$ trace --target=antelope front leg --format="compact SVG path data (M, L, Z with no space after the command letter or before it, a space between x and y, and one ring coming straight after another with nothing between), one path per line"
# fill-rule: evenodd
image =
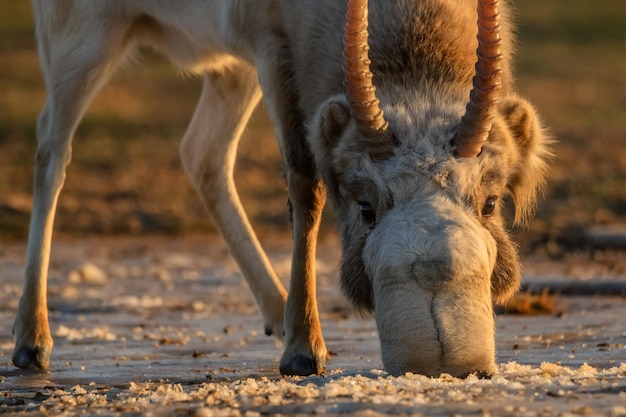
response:
M289 54L281 45L280 40L274 43L279 49L266 48L267 55L257 61L257 68L269 114L275 125L284 163L289 195L293 233L293 251L289 293L285 309L284 324L284 350L279 367L282 375L300 375L323 374L326 370L327 351L321 329L316 298L316 274L315 267L317 239L322 212L326 198L325 189L319 179L313 158L306 141L306 131L301 113L290 67Z
M57 27L72 27L72 31L55 31L38 20L39 57L49 96L38 121L37 130L38 147L36 153L33 200L28 242L24 289L18 308L13 328L15 346L12 360L17 367L24 368L35 367L44 369L48 367L53 344L48 321L47 282L53 225L58 198L66 177L66 166L70 162L72 136L79 121L95 93L109 79L126 47L123 33L107 32L104 24L96 30L78 17L67 21L57 22ZM53 44L64 44L65 49L47 49Z
M293 253L290 286L285 312L285 349L280 362L280 372L284 375L301 375L322 374L326 372L327 351L321 329L316 298L316 273L315 266L317 237L326 195L322 184L313 177L304 176L300 173L289 172L288 175L290 202L293 226Z

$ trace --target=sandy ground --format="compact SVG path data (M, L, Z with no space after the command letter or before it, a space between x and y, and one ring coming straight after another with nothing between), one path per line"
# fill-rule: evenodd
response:
M374 319L357 315L340 296L336 280L339 246L331 237L321 244L318 264L320 309L325 336L331 355L328 374L323 377L281 378L276 368L281 349L279 343L263 334L262 323L248 289L222 242L217 239L92 238L55 242L49 288L52 331L56 341L50 371L42 372L17 370L9 363L13 346L11 327L21 290L25 248L23 244L3 244L0 248L0 415L164 415L227 415L306 414L417 415L440 416L467 415L492 416L581 415L626 416L626 304L623 296L558 296L553 313L533 316L501 315L497 317L498 372L491 380L457 379L445 375L436 379L410 374L395 379L383 371ZM588 282L600 280L623 285L626 279L623 269L606 271L572 258L565 262L525 261L525 274L532 285L565 278ZM265 245L280 276L287 277L290 263L289 245L282 240Z

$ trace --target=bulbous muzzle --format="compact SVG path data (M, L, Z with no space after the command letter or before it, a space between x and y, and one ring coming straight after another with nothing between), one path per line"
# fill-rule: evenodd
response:
M395 207L385 216L371 233L364 248L363 257L367 273L372 278L375 306L375 317L379 333L383 363L389 374L398 375L410 372L433 376L447 373L461 378L473 373L490 376L495 370L494 316L491 293L491 279L496 257L496 243L489 233L474 217L448 200L434 202L420 201Z

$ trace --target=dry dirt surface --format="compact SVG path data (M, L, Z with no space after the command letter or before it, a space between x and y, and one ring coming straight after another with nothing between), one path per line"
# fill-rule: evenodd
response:
M624 294L610 295L542 296L549 308L539 309L540 315L499 315L497 319L498 373L490 379L441 377L433 378L410 374L391 378L382 368L374 319L356 314L339 294L337 282L338 243L330 237L321 243L318 263L321 318L331 356L327 376L282 378L276 369L281 344L263 334L262 322L245 283L220 239L93 238L55 241L49 287L51 328L56 342L49 371L18 370L9 363L13 346L11 327L21 290L25 249L23 242L0 246L0 415L176 416L333 414L453 416L457 415L514 416L626 415L626 334ZM598 279L620 289L626 279L622 268L607 269L587 259L574 257L557 262L528 259L524 265L528 283L542 289L542 282L554 283L567 276L570 282L591 283ZM280 276L287 277L290 264L289 241L264 242Z
M2 0L0 6L0 290L0 415L179 415L360 414L365 415L626 416L626 122L626 2L622 0L517 0L520 45L516 63L519 90L535 105L556 140L548 190L527 230L514 231L525 259L526 288L539 296L524 294L501 311L497 318L498 372L491 380L387 376L381 365L375 321L356 314L339 294L337 279L338 246L325 222L318 263L321 315L325 337L332 354L326 377L282 378L277 371L281 345L263 334L262 321L242 277L219 239L190 237L213 229L181 167L177 149L200 92L200 79L179 76L168 61L144 49L139 64L119 73L94 101L76 133L72 161L57 212L54 247L49 288L51 329L56 341L49 372L19 371L10 364L13 343L11 328L22 287L30 210L37 116L47 97L37 60L30 1ZM254 114L241 142L235 175L242 200L254 227L266 240L269 255L283 279L290 268L289 243L283 239L289 228L280 152L263 106ZM83 234L136 237L77 238Z

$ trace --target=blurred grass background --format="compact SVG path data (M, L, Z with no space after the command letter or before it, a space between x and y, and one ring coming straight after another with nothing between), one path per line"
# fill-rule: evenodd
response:
M604 0L600 3L583 0L517 0L519 31L519 50L516 60L518 86L521 94L533 102L558 141L548 191L527 231L516 231L524 249L559 238L561 234L595 225L626 226L626 2L622 0ZM199 79L182 76L162 57L145 50L139 64L122 70L96 98L75 135L72 162L60 201L55 228L57 234L188 234L209 232L213 228L179 163L178 146L200 92ZM30 210L36 118L46 98L36 54L30 5L27 0L3 0L0 6L0 239L26 238ZM262 104L257 110L241 142L235 178L244 204L255 227L262 234L287 234L289 228L279 152Z

